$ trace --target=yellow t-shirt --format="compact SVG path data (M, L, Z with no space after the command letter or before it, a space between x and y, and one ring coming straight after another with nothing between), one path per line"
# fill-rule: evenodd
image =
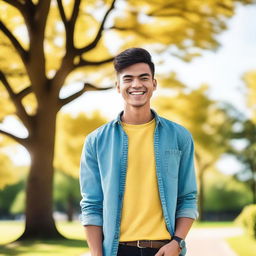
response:
M128 163L125 189L122 212L120 241L153 240L162 240L171 238L170 234L167 230L164 219L159 194L157 181L154 151L154 139L155 119L154 119L148 123L139 125L122 124L124 129L128 136Z

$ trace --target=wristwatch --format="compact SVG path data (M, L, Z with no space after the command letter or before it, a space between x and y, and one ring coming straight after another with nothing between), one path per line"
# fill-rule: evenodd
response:
M171 240L173 240L177 241L180 248L182 250L185 246L186 245L185 240L177 236L172 236Z

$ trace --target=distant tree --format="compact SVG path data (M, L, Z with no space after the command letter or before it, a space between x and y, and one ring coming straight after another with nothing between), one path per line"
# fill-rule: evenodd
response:
M193 135L195 142L195 153L199 191L199 217L202 221L204 217L204 196L205 178L204 178L206 171L214 165L227 148L229 139L228 135L231 131L232 123L224 109L219 106L216 102L208 98L206 94L207 90L207 85L202 85L201 87L188 93L186 90L179 89L178 93L174 94L170 94L170 96L161 96L157 97L154 103L158 112L169 119L177 122L185 126ZM173 88L172 84L169 84L169 88Z
M13 184L13 183L17 182L17 176L15 171L16 171L12 162L9 157L5 154L1 153L0 156L0 190L4 188L7 185Z
M24 191L25 184L24 183L24 179L21 179L20 181L10 185L5 186L4 188L0 190L0 218L2 219L6 219L10 218L10 219L14 217L11 210L13 204L16 199L18 193L19 195L20 191ZM16 172L19 170L15 169ZM22 202L23 204L25 203L23 202Z
M54 161L54 168L60 171L54 182L54 190L55 206L60 208L67 213L68 220L72 222L73 216L79 205L79 201L81 198L78 179L79 175L79 171L80 159L83 145L86 135L108 121L97 112L92 113L87 115L81 113L76 116L72 116L67 113L61 113L58 115L57 126L57 133L55 146L56 150Z
M218 46L216 35L226 29L226 20L234 14L236 3L248 4L254 2L249 0L208 0L203 2L196 0L182 1L176 0L147 1L143 0L137 1L101 0L83 1L79 0L67 1L64 5L62 0L53 1L47 0L3 0L0 4L0 34L1 55L0 59L1 103L0 120L9 115L13 115L26 127L28 135L23 138L17 136L8 131L0 130L2 134L10 137L27 149L31 155L31 166L27 182L26 201L26 220L25 231L21 238L48 238L60 236L56 228L52 215L52 193L54 169L53 164L56 123L56 115L61 108L87 91L101 89L90 82L88 73L94 72L91 81L97 81L101 77L97 71L97 66L111 62L113 58L113 47L118 51L132 45L154 45L161 51L166 50L186 60L190 60L193 56L197 56L201 49L215 50ZM64 85L82 79L86 80L81 89L64 98L60 97L60 92ZM120 38L125 40L120 41L120 47L113 44ZM107 77L106 82L110 83Z
M247 183L248 187L249 187L252 194L253 202L255 205L256 203L256 148L256 127L254 123L250 120L246 120L244 121L240 121L241 129L241 131L237 131L233 133L233 139L237 140L241 140L244 142L245 146L244 148L237 149L236 146L231 144L230 150L230 154L231 153L236 156L238 160L242 162L244 167L241 171L236 174L237 177Z
M20 176L24 174L22 171L17 173L17 168L12 161L7 153L8 149L10 150L14 143L8 138L0 134L0 190L3 190L7 185L11 185L18 182L20 180Z
M81 198L81 196L79 186L79 179L72 176L66 174L61 171L57 171L55 174L54 183L54 209L58 211L60 211L66 213L68 221L72 221L75 213L79 212L80 208L79 207L79 202Z
M233 132L233 140L243 141L245 145L244 148L237 149L235 145L230 144L230 152L234 154L243 164L244 168L241 172L237 173L237 177L247 183L252 193L253 197L253 203L256 204L256 141L256 81L256 71L251 71L244 73L243 79L245 83L246 91L247 107L248 105L249 117L242 113L237 114L237 124L239 127L239 129Z
M218 213L225 212L237 212L241 211L243 207L251 203L252 203L252 196L249 189L245 183L237 179L233 176L224 174L218 171L213 169L213 170L208 171L205 178L207 179L207 185L205 189L205 211Z
M250 113L250 120L256 125L256 86L256 70L252 70L250 71L245 73L243 77L244 83L245 81L246 91L247 105L249 109Z

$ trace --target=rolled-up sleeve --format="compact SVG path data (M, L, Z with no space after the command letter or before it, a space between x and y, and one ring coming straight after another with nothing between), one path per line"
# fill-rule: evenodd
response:
M177 207L176 212L176 218L185 217L195 219L198 217L197 204L197 189L195 173L194 162L194 145L192 137L190 135L184 146L182 150L182 154L181 158L179 174L178 189Z
M80 187L82 198L80 203L82 215L81 213L81 222L84 226L88 225L92 225L101 226L103 225L103 196L100 176L97 159L96 151L94 145L92 145L91 138L88 136L85 141L82 153L80 167Z

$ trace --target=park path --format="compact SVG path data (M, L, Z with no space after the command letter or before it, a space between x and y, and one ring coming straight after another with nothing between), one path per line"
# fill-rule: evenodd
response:
M225 240L226 238L239 235L243 233L242 228L230 227L228 228L192 228L187 237L186 242L188 251L186 256L238 256L229 246ZM86 253L80 256L90 256L90 253Z
M229 246L225 240L226 238L239 235L243 233L242 228L230 227L228 228L195 228L190 231L186 239L187 246L188 250L187 256L238 256Z

